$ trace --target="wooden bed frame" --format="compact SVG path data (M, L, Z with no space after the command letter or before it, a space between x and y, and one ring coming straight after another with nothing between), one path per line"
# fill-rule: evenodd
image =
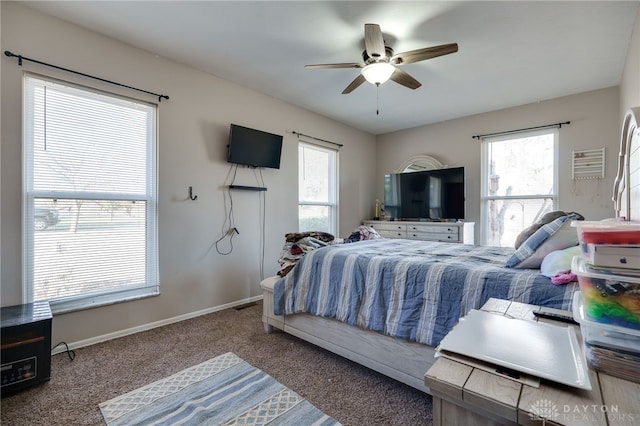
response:
M424 392L431 392L424 383L424 375L434 362L435 348L430 346L388 336L331 319L304 314L278 316L273 314L273 286L280 277L265 278L260 284L263 291L263 321L266 332L271 332L274 327L381 373ZM613 201L616 217L624 217L628 219L640 217L640 127L640 107L627 111L623 122L618 173L613 193Z
M267 333L271 332L274 327L381 373L424 392L429 392L429 388L424 383L424 374L434 362L435 349L430 346L392 337L327 318L313 316L308 314L301 314L282 316L274 315L273 304L273 286L280 277L274 276L261 281L261 286L263 290L263 322Z

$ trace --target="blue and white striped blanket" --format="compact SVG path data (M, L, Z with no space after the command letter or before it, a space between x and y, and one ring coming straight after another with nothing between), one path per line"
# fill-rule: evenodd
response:
M478 309L491 297L563 309L570 309L573 293L578 289L577 282L557 287L537 270L505 268L504 263L513 252L513 248L489 247L396 239L378 239L324 247L306 254L289 274L277 282L274 288L274 312L278 315L306 313L330 318L393 336L436 346L459 320L472 309Z

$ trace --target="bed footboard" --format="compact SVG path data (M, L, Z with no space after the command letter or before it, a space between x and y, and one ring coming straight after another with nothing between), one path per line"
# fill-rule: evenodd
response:
M280 277L270 277L260 283L263 290L263 314L262 318L265 330L268 334L274 327L339 355L413 387L423 392L429 392L429 388L424 384L424 375L434 362L435 351L433 347L388 336L361 328L349 325L332 319L303 314L281 316L273 314L273 286Z
M272 276L262 281L260 285L263 290L263 314L262 319L264 327L266 333L270 333L274 327L284 331L284 316L274 315L273 296L273 287L280 277L278 276Z

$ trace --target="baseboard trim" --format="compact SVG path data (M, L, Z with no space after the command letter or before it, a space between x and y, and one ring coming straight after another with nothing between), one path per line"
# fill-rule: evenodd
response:
M69 349L76 349L118 338L159 327L175 323L200 316L247 304L256 302L264 298L260 295L230 303L209 308L170 318L110 333L71 343L68 344ZM52 356L66 351L66 347L61 346L55 348L52 352Z

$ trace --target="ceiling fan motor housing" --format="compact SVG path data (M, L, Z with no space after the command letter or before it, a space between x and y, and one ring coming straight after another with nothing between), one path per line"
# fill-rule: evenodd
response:
M362 53L362 57L365 64L367 65L371 63L383 61L388 62L393 55L394 51L393 48L389 47L390 46L385 46L385 57L370 57L365 49Z

